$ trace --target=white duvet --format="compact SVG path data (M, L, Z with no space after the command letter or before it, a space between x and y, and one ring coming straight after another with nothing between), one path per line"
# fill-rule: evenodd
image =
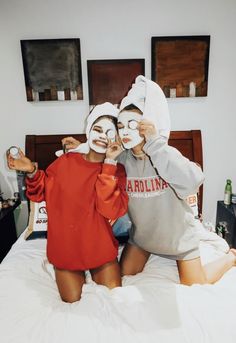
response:
M224 275L222 279L213 285L195 285L190 287L179 284L176 262L155 256L151 256L143 272L135 276L125 277L123 281L123 287L117 288L110 291L106 287L96 285L87 274L87 284L83 286L82 299L78 302L71 304L63 303L60 299L55 282L53 269L45 257L46 240L24 241L23 234L14 245L9 253L0 266L0 343L114 343L118 342L127 343L170 343L209 343L236 343L236 268L234 267ZM199 234L201 238L201 257L204 263L216 259L228 248L224 240L213 234L199 228Z

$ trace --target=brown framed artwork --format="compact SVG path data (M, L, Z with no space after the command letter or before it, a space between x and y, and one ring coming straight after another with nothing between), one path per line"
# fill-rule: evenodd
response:
M21 48L23 63L25 82L27 101L39 101L62 100L79 100L83 99L82 80L81 63L80 38L70 38L68 39L47 39L21 40Z
M114 104L119 104L122 99L126 94L130 88L136 77L141 74L144 75L145 69L145 59L116 59L112 60L87 60L88 76L89 98L89 105L96 105L108 101Z
M159 84L167 97L192 97L207 96L208 80L209 51L210 49L210 35L203 35L201 36L172 36L152 37L152 80Z

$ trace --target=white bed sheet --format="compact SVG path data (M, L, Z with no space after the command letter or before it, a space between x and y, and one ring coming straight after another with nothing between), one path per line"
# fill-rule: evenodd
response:
M135 276L123 277L123 286L110 291L105 287L97 285L92 281L88 272L87 279L87 284L83 286L82 299L78 302L71 304L63 303L60 299L55 282L53 268L48 262L45 254L46 240L42 239L31 241L25 241L22 234L0 266L0 343L7 343L98 343L114 343L118 342L127 343L167 343L209 343L236 343L235 319L236 299L236 267L228 271L220 281L213 285L194 285L190 287L179 284L176 262L155 256L151 256L143 272ZM203 263L216 259L222 254L226 244L222 239L205 232L200 246Z

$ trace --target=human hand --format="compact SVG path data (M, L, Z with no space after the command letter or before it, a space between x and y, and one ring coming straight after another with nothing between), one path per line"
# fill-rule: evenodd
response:
M76 138L70 137L66 137L61 140L63 146L66 146L66 150L73 149L77 148L81 143L80 141L75 139Z
M14 170L23 171L29 173L33 172L35 170L35 166L34 165L29 158L26 157L23 152L19 149L19 152L20 158L16 159L13 158L9 152L7 155L7 162L9 169Z
M156 136L157 135L157 131L154 124L151 121L144 119L139 122L139 126L138 127L140 136L145 137L146 140Z
M110 138L108 141L108 144L106 152L106 158L115 160L120 154L123 150L123 148L120 140L118 136L116 137L116 142L111 142Z

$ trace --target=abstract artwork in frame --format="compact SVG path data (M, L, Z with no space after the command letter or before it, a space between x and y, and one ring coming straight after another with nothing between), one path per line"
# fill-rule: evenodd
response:
M122 99L127 93L135 79L140 74L144 75L145 69L145 59L121 59L117 60L115 59L113 60L87 60L88 74L89 98L89 105L95 105L100 104L107 101L115 104L119 104Z
M82 100L83 96L82 81L81 62L80 39L76 38L72 38L68 39L47 39L25 40L21 40L21 47L23 63L27 101L76 100Z
M209 51L210 47L210 35L203 35L201 36L182 36L152 37L152 80L159 84L167 97L200 97L207 96L208 80Z

